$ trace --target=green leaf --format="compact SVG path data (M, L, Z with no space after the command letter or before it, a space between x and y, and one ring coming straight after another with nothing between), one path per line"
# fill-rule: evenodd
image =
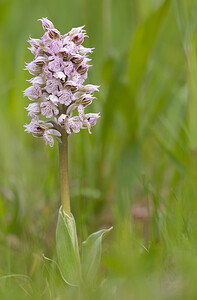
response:
M60 208L59 213L58 222L56 232L56 245L58 261L61 272L65 281L70 285L78 285L80 281L80 259L79 255L78 244L75 221L73 215L68 215L64 212L62 208Z
M47 272L48 276L48 277L50 288L52 288L52 286L56 286L58 285L63 281L68 284L66 280L65 280L63 275L57 262L43 255L42 256L45 268Z
M107 233L112 230L113 227L110 228L101 230L90 235L87 239L87 240L82 243L82 256L81 260L82 268L82 272L83 278L86 283L91 283L93 280L95 276L99 266L101 255L101 245L103 236Z
M170 0L166 0L144 23L139 26L135 33L132 43L129 55L129 66L128 71L129 75L130 87L131 97L135 98L137 92L147 65L148 59L151 52L155 43L159 30L166 15L171 1Z

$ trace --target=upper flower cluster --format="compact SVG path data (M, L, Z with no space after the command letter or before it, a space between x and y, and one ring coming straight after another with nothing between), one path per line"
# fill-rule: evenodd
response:
M96 124L96 120L100 117L99 113L91 113L85 114L83 109L92 103L93 98L93 93L98 90L99 86L89 84L84 85L89 67L90 59L86 57L88 53L92 53L92 48L86 48L82 46L86 33L83 27L74 28L69 32L63 35L54 27L53 23L46 18L41 18L42 25L45 32L41 39L34 39L30 38L29 42L31 46L29 49L35 55L35 59L26 65L26 69L34 76L30 81L32 85L25 90L24 94L32 101L27 108L28 114L32 119L29 125L25 125L27 133L33 133L33 136L42 138L48 144L52 147L54 143L53 137L56 137L60 143L62 130L66 130L68 135L79 132L81 128L88 128L89 133L91 133L91 127ZM45 121L38 118L41 116L45 117Z

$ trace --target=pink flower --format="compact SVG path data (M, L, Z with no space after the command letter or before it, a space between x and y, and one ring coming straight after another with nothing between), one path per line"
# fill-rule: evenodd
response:
M70 77L72 74L74 67L71 61L67 61L66 63L65 61L64 68L64 72L66 76Z
M36 85L33 85L27 88L24 92L24 96L26 96L32 101L36 100L37 99L41 96L42 90L38 84L34 84Z
M42 71L43 69L43 75L45 76L45 80L48 81L48 80L52 80L52 76L53 78L52 74L53 75L51 71L49 71L48 65L44 65Z
M51 57L53 56L49 57L50 63L49 61L48 68L48 69L54 72L58 72L63 70L64 68L64 62L62 57L55 56Z
M65 89L59 92L58 97L59 95L59 101L60 103L65 105L68 106L72 101L72 93L70 89L68 88Z
M80 116L70 117L68 115L62 114L58 119L58 124L66 129L66 131L68 134L72 134L74 131L74 133L78 133L82 127L82 123L79 117Z
M83 126L88 128L89 133L91 134L91 127L96 125L96 122L99 117L100 119L100 114L98 113L88 113L90 114L86 114L84 117L83 124Z
M67 120L66 126L66 130L68 134L69 134L73 133L71 132L78 133L82 127L82 123L79 117L80 116L74 116L76 117L72 117Z
M100 113L89 113L85 115L86 120L90 123L91 126L95 126L96 124L97 119L100 118Z
M45 142L45 144L47 144L51 147L55 146L54 145L54 140L52 136L50 135L52 135L57 138L58 137L62 136L61 135L59 131L52 129L47 129L49 130L45 130L45 131L42 138Z
M41 114L47 118L52 118L55 114L55 116L58 115L59 111L56 105L51 101L44 101L46 102L42 102L40 105L41 109Z
M65 73L61 71L57 72L56 72L52 75L56 78L58 78L62 80L63 81L65 81L66 77Z
M46 124L41 121L36 120L32 120L30 124L23 126L27 129L24 130L28 132L29 133L33 133L31 134L35 137L38 137L44 140L47 145L48 143L50 147L53 147L54 143L54 140L52 136L50 135L52 135L57 138L61 136L61 133L58 131L52 128L50 123Z
M57 95L60 89L61 91L63 88L61 81L58 79L53 78L50 80L46 81L46 91L50 94Z
M27 48L35 55L37 49L39 48L40 44L41 41L38 39L31 39L31 37L28 41L31 46L32 47Z
M59 53L63 46L63 44L61 40L59 39L54 39L50 41L49 46L50 52L51 54L55 54Z

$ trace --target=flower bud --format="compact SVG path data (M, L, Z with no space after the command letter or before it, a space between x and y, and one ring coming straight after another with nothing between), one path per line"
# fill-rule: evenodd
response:
M75 81L69 80L66 81L66 86L68 86L71 90L72 91L76 91L78 87L78 85Z
M100 86L88 84L84 86L81 86L80 91L85 93L89 93L90 94L96 91L99 91L99 88Z
M68 59L70 54L69 53L68 49L66 48L60 48L59 53L62 54L63 58L64 59Z
M35 60L27 64L26 65L26 70L28 70L30 74L31 74L36 76L40 74L42 70L42 66L38 65Z
M39 85L43 85L45 82L43 77L41 76L37 76L35 77L34 77L29 80L28 81L34 85L38 84Z
M83 30L84 26L76 28L74 28L70 31L66 37L66 38L70 37L70 38L78 47L82 42L83 44L84 38L85 36L86 38L85 30Z
M72 41L77 45L81 45L79 44L83 43L84 39L84 34L82 33L81 33L74 35L74 37L72 39Z
M38 56L35 60L35 63L40 66L44 65L48 60L46 57L42 56Z
M52 39L60 38L60 36L61 36L59 31L56 29L49 29L48 32L49 37Z
M54 26L52 22L46 18L43 18L38 20L42 22L43 29L46 31L50 29L54 29Z
M94 97L89 94L86 94L82 96L81 104L85 107L91 104L93 99L96 97Z
M41 42L40 39L33 39L31 37L28 41L29 44L33 47L38 48L39 47Z
M85 56L83 55L87 55L87 53L93 53L91 52L95 49L93 48L86 48L81 45L79 45L78 51L80 55Z
M32 101L36 100L37 99L41 96L41 89L39 85L33 85L29 87L24 91L24 96L26 96Z
M77 71L80 75L84 75L88 70L88 66L87 65L82 63L82 65L81 63L77 69Z
M33 118L35 118L40 112L40 107L39 103L35 102L36 103L30 103L26 109L28 111L28 115Z
M78 54L74 54L71 59L72 62L78 64L79 64L83 61L84 57L83 56Z

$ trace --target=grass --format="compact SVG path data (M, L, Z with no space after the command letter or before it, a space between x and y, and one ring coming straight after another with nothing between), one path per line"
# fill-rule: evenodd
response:
M0 299L70 299L74 297L85 299L197 299L197 280L197 211L196 166L197 133L196 118L197 114L196 65L196 0L165 1L141 0L109 0L39 1L11 0L0 2L0 36L1 40L0 55L0 208ZM85 45L96 48L92 57L94 66L90 71L89 82L101 85L100 93L91 110L100 111L102 116L90 137L86 131L70 137L69 146L70 180L72 208L77 224L79 241L84 240L90 233L103 227L114 226L113 231L104 242L101 266L93 289L79 290L65 286L59 277L57 270L45 265L42 259L43 252L49 258L56 259L55 242L55 230L60 202L58 158L57 144L52 150L45 147L44 143L24 133L23 124L29 122L24 106L29 102L23 98L22 92L28 85L25 80L29 78L23 64L33 58L27 49L27 36L37 37L41 36L41 25L35 21L44 16L48 17L62 33L74 27L85 24L89 37Z

